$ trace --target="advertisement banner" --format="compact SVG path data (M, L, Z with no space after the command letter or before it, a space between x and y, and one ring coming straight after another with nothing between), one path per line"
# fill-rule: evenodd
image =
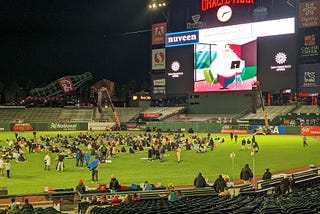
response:
M158 113L143 113L143 117L146 118L159 118L160 116L160 114Z
M165 49L153 49L152 52L152 70L164 70L165 68Z
M167 30L167 23L165 22L161 23L157 23L152 25L152 45L166 44L165 43L165 37Z
M166 91L166 84L165 73L161 73L163 74L152 74L152 78L151 76L152 82L152 89L151 94L154 99L160 99L165 97Z
M68 76L64 76L66 77L63 77L57 80L60 87L64 94L68 94L74 91L74 89L73 84L71 80Z
M301 126L300 129L300 134L303 135L320 135L320 126Z
M170 47L186 45L197 44L199 41L199 30L194 30L190 31L187 31L170 33L166 34L166 47Z
M286 134L286 126L269 126L270 130L271 128L271 133L274 134ZM265 126L257 125L252 125L251 128L252 133L256 132L255 131L255 130L259 130L265 128Z
M305 93L319 93L320 89L320 63L316 64L300 64L299 67L299 91Z
M19 124L14 124L12 128L13 131L29 131L33 130L33 128L31 124L29 123L17 123Z
M299 32L299 42L298 40L299 48L299 60L300 64L316 63L320 63L320 56L319 52L320 42L320 27L315 27L317 28L311 28L301 29Z
M299 3L298 16L299 28L303 28L314 27L320 26L320 0L315 0L313 1L301 2Z
M205 28L206 26L206 22L201 20L201 15L199 14L194 14L196 15L192 15L191 18L192 19L191 22L187 22L186 25L186 29L194 29Z
M222 128L221 133L226 134L234 133L235 134L247 134L247 130L243 130L229 129L223 129Z
M77 130L78 126L78 124L76 123L48 123L48 130L54 131L63 130Z
M89 122L88 125L88 130L95 131L104 131L111 128L115 125L115 123L105 122Z

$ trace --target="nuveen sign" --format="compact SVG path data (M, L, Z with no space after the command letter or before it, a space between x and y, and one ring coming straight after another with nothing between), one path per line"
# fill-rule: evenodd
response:
M166 34L166 47L180 46L185 45L195 44L199 42L199 31L197 30L192 30L194 31L189 31L170 33Z

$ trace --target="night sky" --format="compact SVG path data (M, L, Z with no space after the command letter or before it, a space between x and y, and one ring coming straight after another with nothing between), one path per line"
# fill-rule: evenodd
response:
M105 78L115 82L124 83L135 79L139 84L147 80L150 68L151 36L150 28L151 24L150 12L147 7L147 0L127 0L123 1L99 0L90 1L80 0L3 0L0 9L0 39L1 43L0 54L1 61L0 65L1 81L7 84L13 81L24 84L30 80L36 85L49 83L63 76L81 74L85 72L91 72L95 82Z

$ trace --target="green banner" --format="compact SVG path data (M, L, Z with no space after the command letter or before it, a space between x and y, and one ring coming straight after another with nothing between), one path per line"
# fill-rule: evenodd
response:
M10 131L11 129L11 124L7 123L0 123L0 131Z
M79 124L77 123L48 123L48 130L52 131L59 130L65 130L63 131L70 130L80 130L79 128Z

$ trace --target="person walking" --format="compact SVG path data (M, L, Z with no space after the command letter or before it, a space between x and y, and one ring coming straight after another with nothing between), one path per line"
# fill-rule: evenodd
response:
M92 176L91 174L92 179L92 183L98 183L98 176L100 161L98 155L92 162L88 164L87 168L89 168L92 172Z
M303 139L303 147L308 146L306 134L305 136L304 134Z

